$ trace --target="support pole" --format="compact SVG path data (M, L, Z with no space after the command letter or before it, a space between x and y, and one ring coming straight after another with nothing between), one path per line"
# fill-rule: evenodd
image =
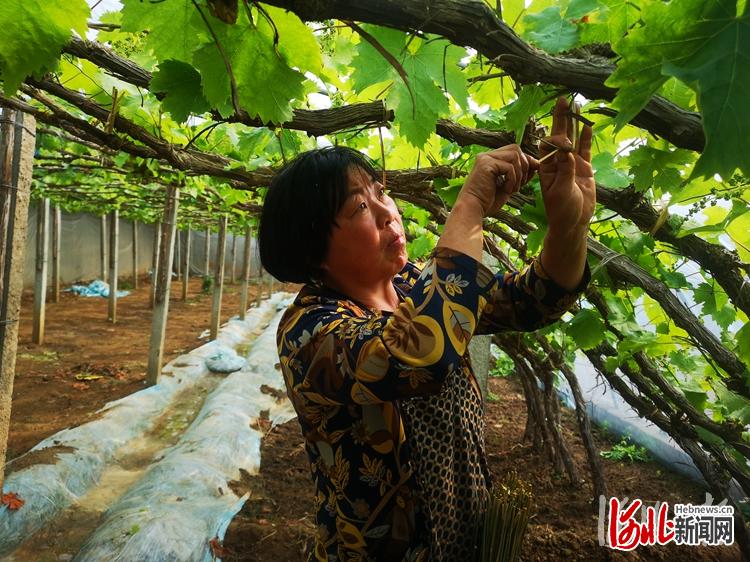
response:
M162 224L160 221L155 223L154 241L153 245L152 262L151 291L151 308L154 308L156 295L156 289L158 274L159 258L162 236Z
M190 257L190 251L192 230L189 227L186 234L186 239L184 249L184 262L182 282L182 300L187 302L189 279Z
M156 384L162 367L164 343L167 323L171 276L174 254L179 194L179 188L175 185L170 185L167 190L162 229L162 244L160 244L159 252L155 298L147 373L147 382L149 386Z
M132 223L132 261L133 283L133 289L136 290L138 289L138 222L134 220Z
M176 232L174 258L174 262L175 272L178 279L181 277L182 250L181 245L181 233L178 229Z
M245 319L248 306L248 292L250 276L251 260L251 250L252 228L248 226L245 232L243 255L243 270L242 285L240 299L240 306L239 317L242 321Z
M10 420L18 335L18 320L20 313L25 249L27 236L29 193L31 183L35 141L35 119L22 113L4 109L0 114L0 491L2 491Z
M50 207L48 198L38 202L37 211L37 237L35 270L36 268L32 334L32 343L40 345L44 342L45 310L47 283L48 251L49 247L49 221Z
M237 238L236 234L232 233L231 259L231 282L233 285L236 281L236 254Z
M213 297L212 306L210 330L210 339L216 339L220 322L222 294L223 290L225 253L226 241L227 218L225 215L220 221L219 235L214 275Z
M204 277L210 277L210 259L211 237L211 233L210 228L207 228L205 233L204 248L205 263L204 270Z
M110 213L109 252L109 287L108 310L108 321L116 324L117 316L116 312L117 304L118 269L119 245L119 213L117 209Z
M53 210L52 219L52 302L58 303L60 299L60 258L61 236L61 211L59 206L55 206Z
M107 254L106 219L106 215L101 215L100 220L100 276L103 281L107 283Z
M256 304L256 308L259 306L262 299L263 283L263 268L260 264L259 268L257 280Z

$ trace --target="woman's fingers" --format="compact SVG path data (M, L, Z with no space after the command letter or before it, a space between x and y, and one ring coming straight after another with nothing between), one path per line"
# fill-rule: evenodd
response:
M568 100L563 96L559 96L553 110L553 118L551 136L558 136L563 135L569 138L572 131L570 124L571 119L568 115L569 109Z
M591 161L591 152L592 138L593 134L592 127L588 125L584 125L582 130L577 149L578 154L580 155L583 160L590 163Z

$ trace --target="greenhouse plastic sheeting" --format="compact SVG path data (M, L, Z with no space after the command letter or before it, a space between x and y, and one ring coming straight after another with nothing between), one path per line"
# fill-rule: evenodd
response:
M88 539L75 558L74 562L93 560L155 562L198 562L215 560L208 542L214 537L222 538L232 518L241 508L247 496L237 497L227 483L240 478L240 467L254 475L259 471L261 433L253 428L265 410L273 424L286 422L296 416L287 398L279 400L261 391L263 384L279 390L284 388L283 378L277 366L278 360L275 339L276 328L282 312L274 320L252 345L247 368L227 376L207 398L199 414L176 445L162 452L162 458L103 515L100 526Z
M100 417L86 424L59 432L40 442L31 451L36 451L57 446L71 447L75 451L59 453L55 464L36 464L13 473L13 462L8 463L3 492L13 491L25 500L25 505L17 511L12 512L0 507L0 556L9 552L83 495L99 478L106 464L112 460L116 451L151 429L155 418L167 410L177 393L195 384L208 374L204 359L219 346L234 346L250 338L275 313L280 302L289 296L277 294L249 311L245 321L231 320L220 331L217 339L173 360L163 368L158 384L107 404L99 411Z

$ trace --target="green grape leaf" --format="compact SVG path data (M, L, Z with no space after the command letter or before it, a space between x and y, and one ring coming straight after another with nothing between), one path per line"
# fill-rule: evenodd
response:
M736 0L684 0L680 2L652 2L643 6L641 14L643 25L630 31L627 36L612 46L620 57L616 70L605 83L619 90L612 104L620 112L614 121L617 128L622 127L637 114L670 77L675 77L690 85L697 91L706 137L706 146L693 171L693 176L708 177L716 172L728 178L737 167L750 175L750 164L743 150L744 132L750 123L750 117L744 109L744 85L750 82L750 55L746 47L750 42L750 12L746 3L743 14L736 16Z
M698 94L698 103L701 110L706 141L704 150L692 172L693 176L709 177L716 173L728 179L738 167L745 175L750 175L750 160L744 147L746 132L750 126L750 114L744 106L746 102L746 88L750 81L750 10L746 3L744 14L740 17L727 17L726 10L736 5L734 0L712 0L719 10L712 21L702 22L700 30L702 44L693 56L664 64L664 72L694 86Z
M162 107L172 115L173 119L179 122L185 122L191 113L198 114L206 112L211 108L203 95L201 84L201 76L193 67L186 63L174 60L167 60L160 63L158 69L154 74L150 86L150 90L155 93L164 93L166 97L162 98Z
M319 73L322 67L322 56L320 46L316 40L311 28L301 21L297 15L292 12L270 6L264 5L265 10L271 18L279 36L278 47L279 52L285 60L288 65L296 67L302 71L309 71L315 74ZM273 30L269 22L263 17L258 17L257 27L267 35L273 36Z
M524 24L524 31L521 35L528 41L550 53L558 53L571 48L578 43L578 27L566 17L562 17L559 6L553 6L534 14L528 14L523 18Z
M0 36L0 76L3 82L3 90L8 95L13 95L26 77L52 68L56 65L63 46L69 41L73 30L84 36L87 30L87 22L90 12L85 0L5 0L0 3L0 20L3 30Z
M516 143L520 144L522 140L524 131L529 118L537 112L540 108L540 104L544 100L546 93L542 87L532 84L523 86L516 99L506 107L505 118L505 126L515 134Z
M599 0L571 0L565 10L565 17L572 20L578 20L592 13L599 9Z
M737 343L736 350L737 353L746 364L750 364L750 323L747 323L736 333L735 338Z
M391 81L387 96L387 106L393 108L398 129L408 142L416 147L423 147L434 132L437 119L448 114L449 106L443 86L462 104L466 98L466 84L458 74L458 53L450 49L445 41L425 41L421 39L412 39L407 49L407 37L404 33L372 26L364 26L365 30L400 63L408 79L408 86L397 70L368 42L363 40L357 45L356 55L352 62L353 71L352 78L356 90L360 91L374 84ZM447 71L443 73L443 61Z
M407 243L407 251L410 259L417 260L424 257L431 252L435 245L433 240L428 235L422 235Z
M275 50L270 29L257 28L249 25L243 11L236 24L230 26L216 20L211 23L221 45L232 45L231 49L225 50L237 84L237 102L252 117L258 116L264 122L280 123L292 119L291 101L304 97L304 76L299 72L290 68ZM216 44L210 43L198 48L192 61L201 75L204 96L210 104L224 114L232 112L230 81L225 62Z
M579 22L580 41L582 44L597 43L616 44L640 18L640 9L632 2L628 0L599 0L599 9L591 12L587 22Z
M596 311L589 309L581 309L574 317L571 321L567 323L565 328L567 335L571 336L581 349L591 349L603 341L605 332L604 322Z
M601 152L592 158L592 166L594 169L596 181L601 183L606 186L612 188L620 188L627 187L631 180L625 172L615 167L614 156L608 152Z
M631 152L627 158L630 165L630 171L633 176L633 183L638 191L644 191L650 188L655 187L671 192L675 192L681 184L683 179L680 175L678 170L682 169L685 165L692 161L693 157L689 151L679 149L671 150L661 150L647 145L639 147Z
M170 59L191 62L193 51L209 36L196 9L191 0L165 0L158 2L138 0L122 0L122 31L131 32L148 31L144 46L148 50L152 51L159 61ZM208 10L204 7L204 13L215 22L220 22L208 14Z

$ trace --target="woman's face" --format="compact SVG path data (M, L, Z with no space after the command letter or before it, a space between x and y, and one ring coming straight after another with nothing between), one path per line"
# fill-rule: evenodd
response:
M406 241L400 213L394 202L385 192L383 185L369 176L365 171L358 167L350 167L348 174L348 196L338 214L330 236L328 254L322 265L327 273L334 281L342 280L348 283L361 283L367 285L389 280L403 268L407 262Z

